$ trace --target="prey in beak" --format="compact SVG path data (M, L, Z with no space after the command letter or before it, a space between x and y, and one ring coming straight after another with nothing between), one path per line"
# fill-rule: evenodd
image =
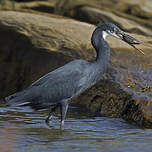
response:
M141 50L137 48L136 48L135 44L136 45L142 44L142 42L127 34L123 32L116 32L115 34L122 40L127 43L134 48L144 55L146 54Z

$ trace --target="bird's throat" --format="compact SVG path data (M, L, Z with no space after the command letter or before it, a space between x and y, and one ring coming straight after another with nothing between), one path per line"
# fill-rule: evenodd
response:
M96 51L96 58L94 62L97 66L98 64L98 68L100 68L99 71L100 69L103 73L105 71L108 65L110 56L110 49L108 44L105 40L105 39L107 35L108 34L104 31L101 31L101 29L99 30L100 29L96 29L93 34L92 37L91 41Z

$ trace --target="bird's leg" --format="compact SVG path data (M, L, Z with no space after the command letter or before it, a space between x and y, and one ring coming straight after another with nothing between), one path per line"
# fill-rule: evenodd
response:
M66 100L67 101L62 101L60 105L61 119L61 123L60 126L62 130L64 125L64 120L65 120L68 107L68 101Z
M53 108L51 108L51 109L48 115L48 116L45 121L48 125L49 122L49 118L52 116L52 112L54 112L56 110L57 106Z

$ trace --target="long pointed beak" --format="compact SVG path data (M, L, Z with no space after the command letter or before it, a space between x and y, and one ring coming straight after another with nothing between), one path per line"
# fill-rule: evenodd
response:
M134 48L144 55L146 54L141 50L135 47L135 45L143 44L142 43L142 42L127 34L123 32L119 33L116 33L117 36L122 40L127 43Z

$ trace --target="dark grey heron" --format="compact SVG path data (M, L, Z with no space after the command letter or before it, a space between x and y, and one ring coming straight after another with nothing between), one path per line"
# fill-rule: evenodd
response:
M124 32L119 28L115 25L111 23L105 23L98 26L94 31L92 35L91 42L97 53L95 61L87 61L80 59L72 61L57 69L45 75L35 82L30 85L29 87L22 91L9 96L5 98L7 104L13 106L30 106L35 109L41 109L46 108L50 109L49 114L46 120L48 122L52 112L58 107L60 107L61 117L61 126L63 126L67 111L69 103L69 101L95 84L101 79L101 77L107 68L109 61L110 53L110 49L108 44L105 40L107 36L111 35L126 42L135 48L134 44L140 44L141 42L130 36Z

